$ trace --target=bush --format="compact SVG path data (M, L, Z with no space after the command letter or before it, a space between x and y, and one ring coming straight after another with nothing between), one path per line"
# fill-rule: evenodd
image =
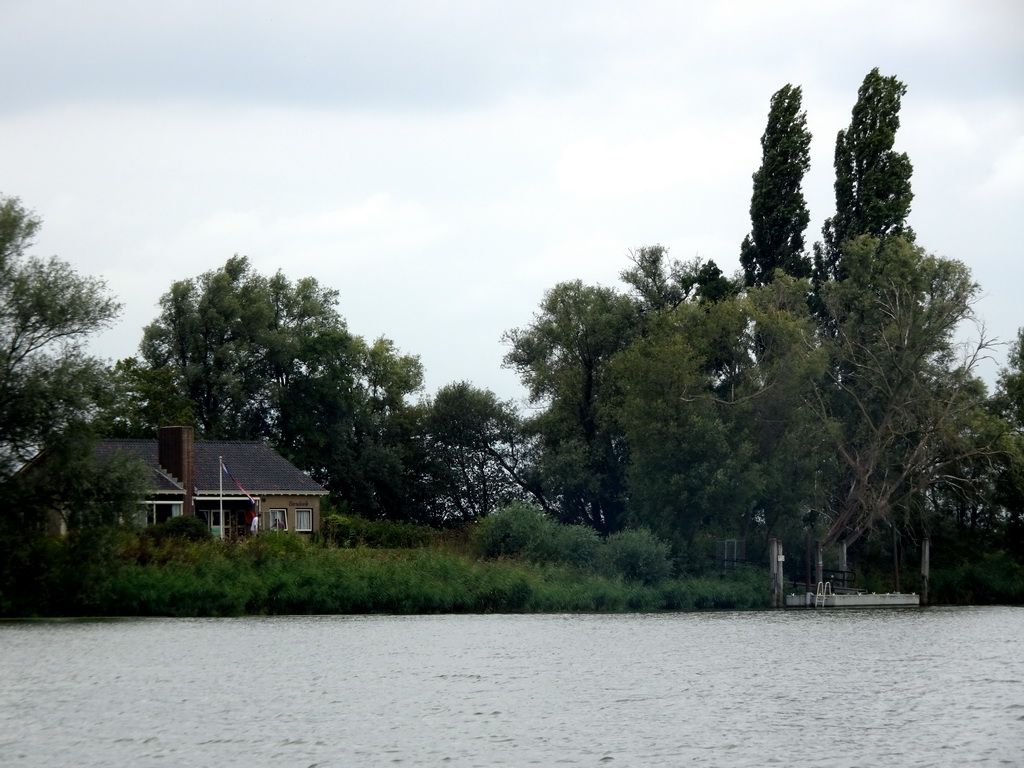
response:
M608 537L601 552L600 562L603 572L609 575L617 574L629 580L639 581L646 584L655 584L669 577L672 571L669 545L658 538L646 528L640 528L620 531Z
M945 569L933 569L930 584L930 602L941 604L1024 604L1024 567L1006 552L1001 551L987 554L980 560Z
M389 521L372 521L353 516L337 514L329 514L322 517L321 532L325 540L339 547L362 547L393 549L409 549L429 546L437 541L439 535L433 529L408 523Z
M568 565L583 568L593 568L597 561L601 541L594 529L581 525L556 525L552 526L546 545L548 559L553 563Z
M555 525L540 509L524 503L517 502L493 513L484 519L476 528L475 537L482 555L489 558L506 557L518 557L534 560L545 560Z
M159 543L167 539L174 539L186 541L200 541L211 538L211 534L204 520L194 515L180 515L169 519L164 522L147 527L144 533Z

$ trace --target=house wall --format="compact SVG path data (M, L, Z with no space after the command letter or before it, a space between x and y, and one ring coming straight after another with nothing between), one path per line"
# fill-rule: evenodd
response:
M288 495L270 495L261 497L260 509L261 513L261 526L266 530L271 528L271 509L286 509L287 523L287 530L296 532L296 511L302 509L308 509L312 511L311 531L297 531L306 535L320 531L320 506L321 496L317 495L300 496Z

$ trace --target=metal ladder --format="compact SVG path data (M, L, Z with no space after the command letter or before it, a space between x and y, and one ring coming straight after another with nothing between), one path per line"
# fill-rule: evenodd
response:
M814 607L824 607L826 598L833 596L831 581L821 582L819 581L817 584Z

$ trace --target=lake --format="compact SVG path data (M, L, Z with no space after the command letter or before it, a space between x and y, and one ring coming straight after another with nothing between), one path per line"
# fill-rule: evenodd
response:
M0 766L582 766L1021 766L1024 760L1024 608L960 608L601 615L346 616L215 619L139 619L0 622Z

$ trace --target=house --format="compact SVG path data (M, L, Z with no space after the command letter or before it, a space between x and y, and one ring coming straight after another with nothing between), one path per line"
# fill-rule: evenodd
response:
M127 452L141 459L152 471L152 489L147 498L146 523L158 523L179 515L194 515L205 520L214 535L224 538L235 538L248 535L253 514L259 518L259 528L292 531L306 536L320 529L320 500L328 493L323 487L262 442L197 440L191 427L162 427L156 440L120 439L100 440L96 447L96 457L101 460L119 452Z

